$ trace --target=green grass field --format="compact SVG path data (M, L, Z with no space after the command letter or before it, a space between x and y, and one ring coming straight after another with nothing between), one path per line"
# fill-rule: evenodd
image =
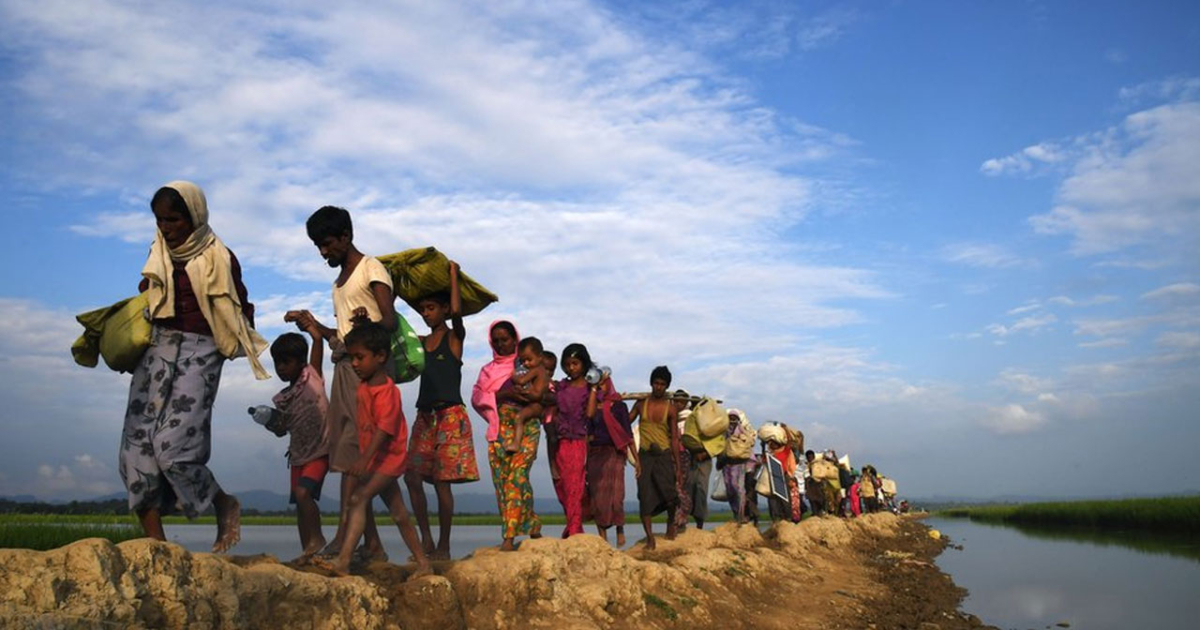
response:
M19 548L39 550L48 550L86 538L105 538L116 543L142 536L141 528L126 517L112 516L19 515L0 515L0 548Z
M1175 532L1194 534L1200 533L1200 496L1190 496L1100 501L1059 502L953 508L938 512L942 516L966 518L979 521L1041 527L1070 527L1103 530L1133 530Z

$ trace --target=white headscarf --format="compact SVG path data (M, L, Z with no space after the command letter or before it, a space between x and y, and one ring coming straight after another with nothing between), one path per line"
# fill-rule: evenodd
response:
M175 262L183 262L201 311L212 330L217 348L227 359L246 355L257 378L261 380L271 377L256 358L267 348L267 343L246 321L232 275L231 257L229 251L208 225L208 209L203 191L192 182L173 181L163 186L177 191L186 203L194 231L179 248L171 249L158 230L142 273L149 281L147 295L151 319L168 318L175 316L175 303L173 273Z

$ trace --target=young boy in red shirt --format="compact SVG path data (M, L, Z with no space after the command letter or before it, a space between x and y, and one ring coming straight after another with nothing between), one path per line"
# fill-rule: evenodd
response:
M339 575L349 575L350 562L356 544L363 534L368 516L367 507L376 495L382 498L404 541L419 567L412 577L431 574L430 561L422 549L416 530L410 522L397 479L404 473L407 461L407 424L401 408L401 394L394 382L384 371L390 355L391 335L382 325L369 321L353 329L345 337L346 351L358 378L356 426L361 456L346 472L360 480L349 500L346 530L339 554L333 564L326 567Z

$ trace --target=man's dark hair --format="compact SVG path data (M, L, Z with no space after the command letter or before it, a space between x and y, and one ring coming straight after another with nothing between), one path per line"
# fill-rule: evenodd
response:
M651 382L658 380L662 380L666 382L667 386L669 386L672 380L672 374L666 365L655 367L652 371L650 377Z
M329 237L337 238L344 235L353 236L353 230L350 215L346 209L334 206L322 206L306 220L306 228L309 238L315 243L319 243Z

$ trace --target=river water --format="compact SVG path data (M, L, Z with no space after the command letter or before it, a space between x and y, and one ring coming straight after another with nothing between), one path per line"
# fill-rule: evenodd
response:
M930 518L925 522L964 548L960 551L948 548L936 562L959 585L971 591L961 608L987 623L1005 629L1044 629L1066 621L1072 629L1200 628L1200 538L1175 538L1146 533L1101 535L1073 532L1018 529L1008 526L988 525L963 519Z

